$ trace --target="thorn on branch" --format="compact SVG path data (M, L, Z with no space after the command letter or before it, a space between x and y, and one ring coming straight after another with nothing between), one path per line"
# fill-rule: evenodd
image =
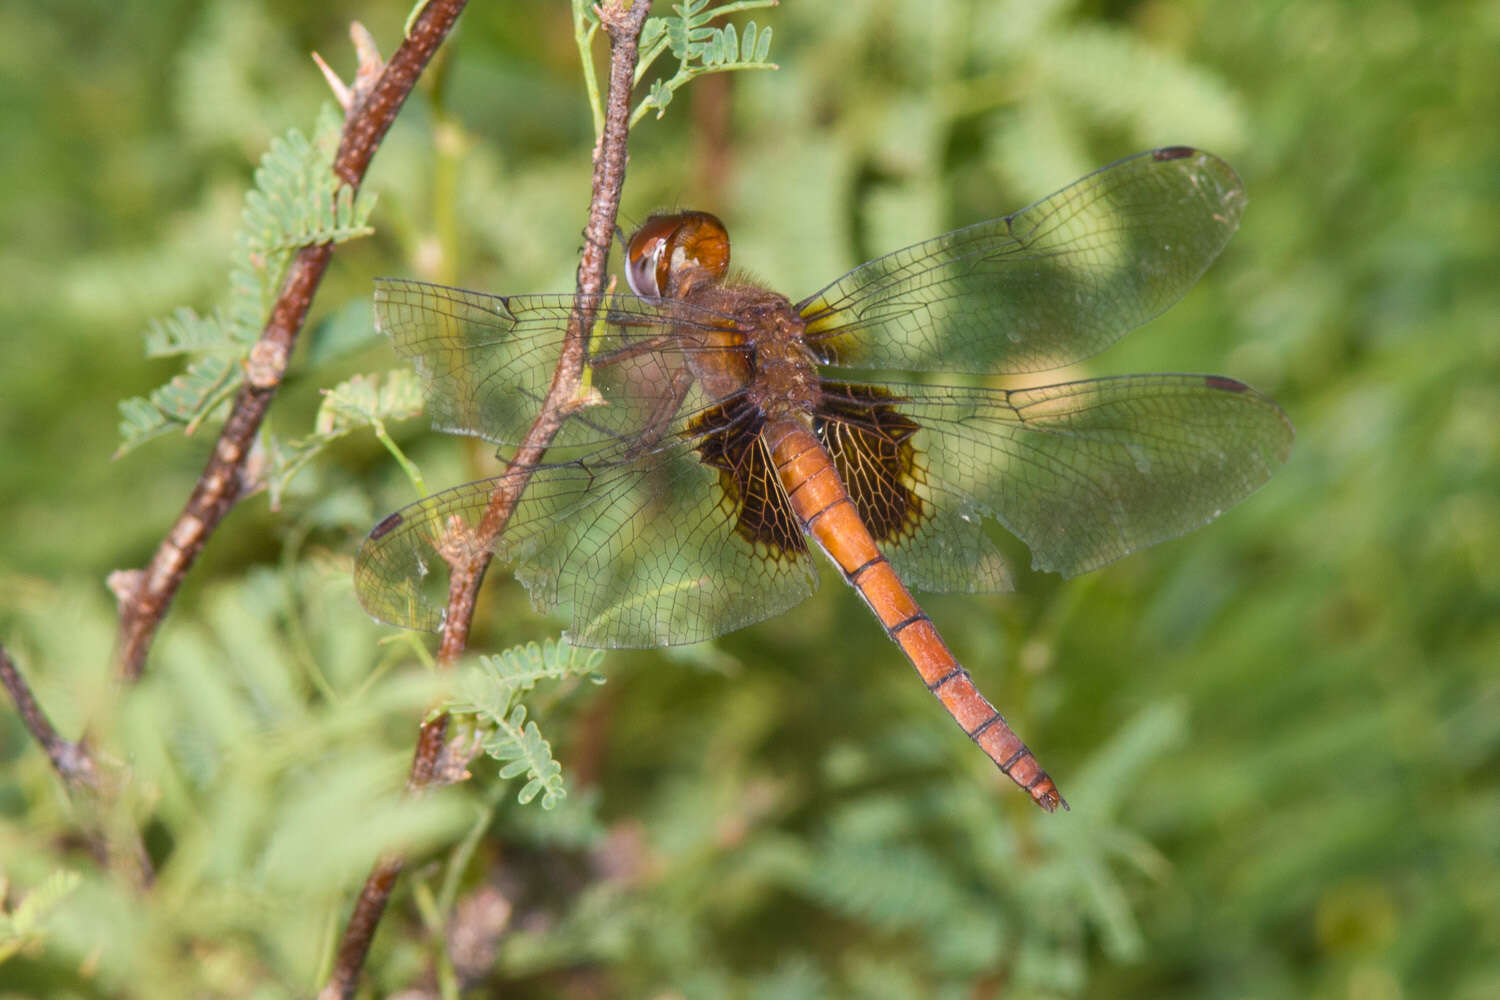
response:
M354 104L352 91L326 62L317 51L313 51L310 55L324 76L325 80L334 94L336 100L347 116L350 112Z
M374 37L359 21L350 24L350 35L359 59L352 87L346 84L315 50L312 55L347 119L360 106L384 71L385 63L380 54Z

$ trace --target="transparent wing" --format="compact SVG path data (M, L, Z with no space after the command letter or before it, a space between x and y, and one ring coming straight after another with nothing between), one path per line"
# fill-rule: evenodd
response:
M504 534L493 547L499 561L513 565L537 608L569 618L569 638L583 645L641 648L701 641L784 612L813 593L818 579L806 547L769 554L734 531L737 513L719 488L717 472L701 464L690 440L675 439L651 452L624 460L548 466L536 470ZM358 555L355 570L356 593L365 609L377 619L397 626L433 630L441 626L448 574L440 550L480 524L493 483L480 481L445 491L403 509L372 531Z
M398 353L411 362L423 378L433 427L446 432L477 436L499 444L519 444L541 407L558 362L574 303L572 295L493 295L408 280L377 278L374 297L377 326L390 337ZM661 424L681 408L691 380L686 360L688 353L739 349L734 319L677 301L640 299L630 294L605 297L587 350L590 382L599 404L584 409L566 422L554 445L558 448L628 443L661 431Z
M992 516L1031 547L1034 567L1072 576L1103 566L1132 552L1199 527L1258 489L1289 454L1294 432L1284 413L1269 398L1230 378L1197 375L1135 375L1011 391L886 385L896 408L918 427L909 439L919 459L914 491L929 507L922 529L885 541L887 556L909 585L929 591L976 591L1005 589L1009 579L992 567L999 556L977 528L981 514Z
M1012 215L960 229L863 264L797 306L808 322L808 339L824 363L852 367L964 372L1021 373L1054 369L1095 354L1175 303L1201 276L1237 228L1246 197L1238 177L1226 163L1206 152L1177 147L1146 152L1117 162Z
M1011 589L1011 578L1001 554L983 531L985 508L972 497L951 487L951 477L935 476L926 440L945 429L938 420L927 426L912 418L918 398L906 395L906 388L824 381L813 425L866 528L900 575L911 587L936 592L993 592Z

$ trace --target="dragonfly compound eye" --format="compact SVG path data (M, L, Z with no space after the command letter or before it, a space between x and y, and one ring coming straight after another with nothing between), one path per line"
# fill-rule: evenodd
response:
M644 297L681 297L696 285L721 279L728 270L730 249L727 233L721 221L710 213L687 212L675 215L651 217L632 237L627 247L626 268L627 280L635 294Z

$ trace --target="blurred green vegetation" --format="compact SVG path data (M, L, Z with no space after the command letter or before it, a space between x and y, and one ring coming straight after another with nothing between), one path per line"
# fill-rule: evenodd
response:
M633 133L623 223L662 206L703 206L730 223L739 263L796 298L877 252L1019 207L1118 155L1176 142L1208 147L1236 165L1251 198L1239 236L1186 301L1086 367L1088 372L1216 370L1276 396L1299 428L1294 457L1264 490L1206 529L1070 582L1030 571L1018 545L1016 594L931 599L932 618L1063 787L1071 814L1036 811L943 717L855 597L833 577L796 613L701 647L608 657L605 686L560 686L528 703L563 768L569 796L545 813L479 762L475 781L415 805L394 800L432 684L405 642L387 643L354 602L347 572L361 536L412 495L373 437L351 434L305 467L273 508L254 496L224 523L171 611L142 685L124 696L108 682L110 569L141 566L187 497L213 434L160 438L115 462L117 403L175 375L175 362L142 361L140 332L181 304L210 310L224 286L244 188L273 135L311 127L327 93L306 52L353 72L345 25L358 17L389 52L407 11L399 5L67 1L0 8L0 339L0 636L66 735L89 726L102 753L130 767L117 815L143 831L161 880L147 897L93 863L77 834L92 818L69 801L11 713L0 713L0 958L0 996L299 996L312 992L370 858L394 843L417 853L374 946L366 991L469 982L473 995L753 997L1487 997L1500 995L1500 658L1500 10L1476 3L863 1L757 10L781 70L696 81ZM375 160L375 236L339 248L268 429L285 439L310 435L321 388L396 364L365 322L372 276L415 276L501 292L569 290L587 204L592 134L566 4L475 5ZM488 652L557 632L497 569L472 646ZM481 474L489 456L414 420L391 426L437 488ZM38 886L50 918L15 909ZM444 932L469 949L440 960Z

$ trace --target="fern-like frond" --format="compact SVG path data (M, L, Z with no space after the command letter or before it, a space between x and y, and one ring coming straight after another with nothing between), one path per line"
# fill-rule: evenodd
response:
M23 947L40 936L46 920L78 886L82 876L73 871L55 871L24 896L11 912L7 913L0 909L0 964L4 962Z
M363 193L357 196L328 169L336 153L343 120L332 104L324 104L312 139L293 129L273 142L255 173L255 187L247 193L241 233L242 244L252 255L292 251L304 246L339 242L370 233L366 223L374 202L373 194Z
M709 22L732 13L777 5L777 0L741 0L709 7L710 0L687 0L672 7L677 16L647 19L641 38L642 55L636 71L636 83L640 82L654 61L668 50L678 61L678 68L671 78L653 80L647 95L632 113L632 125L654 109L659 119L670 104L676 91L698 76L712 72L779 68L768 59L773 30L769 26L759 29L753 20L746 23L741 32L732 24L714 28Z
M518 794L518 801L526 805L540 793L542 797L541 805L545 809L553 807L567 794L560 766L551 756L549 743L542 736L535 722L525 723L525 705L516 705L508 718L497 722L483 744L485 752L503 764L498 775L507 780L525 774L528 780Z
M927 940L925 952L935 968L949 975L972 976L996 964L1005 930L991 899L975 892L971 873L955 869L949 859L909 844L864 842L829 835L799 870L792 870L792 886L841 916L887 933L917 932Z
M410 418L421 414L423 407L422 385L411 369L398 369L387 373L384 378L374 375L357 375L324 392L324 399L315 418L313 434L284 444L272 438L269 449L270 465L266 479L272 505L276 506L296 473L332 442L358 429L369 427L387 447L395 448L385 431L384 421ZM397 458L405 463L403 454Z
M830 841L814 854L798 882L801 891L844 916L887 930L917 929L943 922L946 915L964 908L964 893L954 885L952 877L928 852L914 847Z
M172 422L152 400L140 397L132 397L119 402L119 432L122 440L113 457L117 458L132 448L177 428L179 424Z
M567 793L560 766L551 756L550 746L534 722L526 722L526 707L518 703L521 693L532 690L539 681L584 676L602 684L597 669L603 658L603 650L583 650L562 641L549 640L539 645L533 642L492 656L483 656L459 681L455 697L447 710L459 721L473 727L486 754L502 763L500 777L508 780L524 774L528 780L517 796L524 805L540 795L543 809L553 809Z
M115 453L117 457L146 440L175 429L182 429L190 433L204 420L214 416L216 410L234 394L241 380L240 366L215 354L208 354L190 362L186 370L151 392L147 398L136 397L122 401L119 407L122 442Z
M124 400L120 405L120 454L159 434L178 428L191 431L239 387L244 356L263 330L295 252L302 247L342 242L371 232L368 222L374 203L373 195L357 193L339 181L331 168L340 137L343 119L330 103L324 107L311 140L295 129L272 142L255 173L255 185L247 194L230 270L229 289L224 307L204 317L184 308L150 325L146 335L147 355L196 354L186 373L146 396Z
M203 317L187 307L180 307L168 317L150 321L146 335L146 356L151 358L214 350L223 348L222 319L217 313Z
M378 377L357 375L327 391L315 421L315 434L321 437L337 436L358 428L390 419L405 419L419 415L423 407L423 387L416 373L410 369L402 368L387 373L383 385Z

